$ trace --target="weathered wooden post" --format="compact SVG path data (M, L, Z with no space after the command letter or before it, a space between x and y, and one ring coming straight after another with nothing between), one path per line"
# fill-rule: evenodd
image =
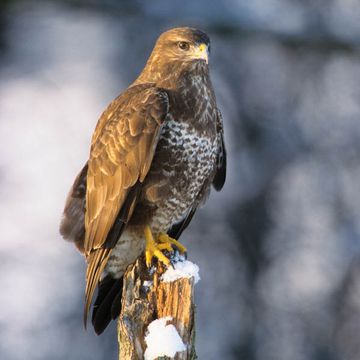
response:
M198 267L191 262L179 259L174 264L174 268L169 267L166 273L163 266L159 265L148 270L142 257L135 264L128 269L124 277L124 283L122 301L122 308L118 324L119 360L127 360L154 359L154 353L159 354L159 358L173 358L179 360L191 360L196 358L195 347L195 322L194 285L198 278ZM155 345L153 339L158 335L146 336L150 333L148 327L155 319L163 319L155 325L162 327L165 332L160 332ZM172 324L175 328L171 326L165 329L165 324ZM155 346L157 350L153 351Z

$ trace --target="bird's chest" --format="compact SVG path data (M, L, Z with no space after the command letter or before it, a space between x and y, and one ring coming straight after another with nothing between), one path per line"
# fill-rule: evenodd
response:
M182 192L196 190L198 182L200 186L212 170L215 160L215 152L216 148L215 137L205 135L200 133L189 126L185 123L178 123L171 119L167 124L163 130L160 138L158 150L162 161L162 173L165 178L169 178L175 189Z
M150 175L150 179L154 179L156 190L158 196L153 199L157 209L154 220L158 223L156 227L167 227L181 219L195 200L199 193L204 183L213 171L216 157L216 151L217 147L215 134L201 134L192 127L185 123L180 123L171 119L164 127L161 134Z

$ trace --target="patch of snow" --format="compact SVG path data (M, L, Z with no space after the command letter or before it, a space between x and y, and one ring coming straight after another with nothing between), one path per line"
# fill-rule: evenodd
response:
M189 278L194 277L195 284L200 280L199 271L199 267L195 264L190 261L186 260L185 261L181 261L177 262L174 264L174 268L170 266L168 268L164 274L162 275L161 280L165 282L171 282L181 278Z
M150 267L148 271L150 275L153 275L155 273L156 269L156 268L154 265Z
M154 284L153 283L152 281L147 281L147 280L143 282L143 286L146 287L150 287Z
M148 329L148 333L145 337L145 341L147 346L144 356L145 360L153 360L161 356L167 356L173 358L177 352L185 351L186 347L183 342L174 325L172 324L166 325L167 321L173 320L171 316L167 316L153 321L149 324Z

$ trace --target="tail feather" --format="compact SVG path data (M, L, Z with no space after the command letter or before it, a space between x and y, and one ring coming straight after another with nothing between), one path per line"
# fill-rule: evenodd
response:
M116 319L119 316L121 308L121 299L123 282L123 278L117 279L112 278L109 274L99 283L99 289L97 297L94 304L92 316L92 323L96 332L99 336L103 332L108 325L112 319Z
M105 267L111 252L111 249L101 249L103 248L92 251L88 257L88 264L86 276L85 302L84 311L84 323L85 329L87 324L87 318L90 308L93 296L100 279L100 277Z
M113 301L111 307L111 317L114 321L120 314L121 308L122 302L121 304L122 294L123 282L123 278L121 278L121 287Z
M109 275L108 275L102 279L99 284L97 296L93 306L92 318L92 322L94 322L94 318L100 305L104 300L108 294L114 284L114 279Z

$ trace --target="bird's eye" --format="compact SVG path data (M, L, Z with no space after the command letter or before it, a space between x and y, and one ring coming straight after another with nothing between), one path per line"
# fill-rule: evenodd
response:
M178 46L181 50L188 51L190 47L190 44L188 42L184 42L182 41L178 43Z

